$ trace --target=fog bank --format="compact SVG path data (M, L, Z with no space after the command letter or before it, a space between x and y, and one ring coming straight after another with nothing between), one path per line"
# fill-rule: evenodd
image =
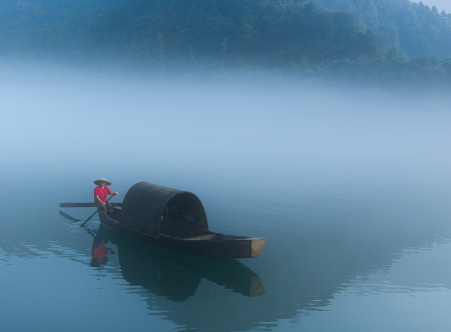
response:
M279 84L227 83L197 83L112 77L97 75L58 75L60 68L46 76L36 71L20 71L16 68L8 68L9 72L0 78L2 120L3 126L0 134L4 176L13 171L24 179L30 176L87 177L110 176L125 166L141 172L148 170L149 178L132 180L151 180L154 174L172 174L178 178L198 176L201 182L209 178L242 179L249 181L325 181L368 177L430 179L435 178L438 182L450 169L448 125L450 116L444 99L411 96L400 98L377 91L369 91L347 88L333 89L329 87L299 86Z

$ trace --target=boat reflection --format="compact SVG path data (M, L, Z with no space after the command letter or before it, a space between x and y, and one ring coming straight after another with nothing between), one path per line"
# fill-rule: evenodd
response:
M116 232L101 224L95 237L93 244L91 266L100 266L108 261L107 254L115 254L109 248L105 247L105 243L110 243L116 245L120 268L124 278L131 286L140 286L159 296L163 296L170 300L177 302L184 301L195 294L200 283L203 278L249 297L264 295L265 291L258 275L239 261L231 259L214 259L187 254L167 249L130 238Z

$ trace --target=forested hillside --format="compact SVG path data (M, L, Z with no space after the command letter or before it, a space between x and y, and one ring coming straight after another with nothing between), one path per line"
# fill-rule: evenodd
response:
M451 38L450 15L407 0L319 0L312 2L297 0L32 0L21 1L0 0L0 53L2 57L78 62L86 66L106 70L113 68L140 68L140 72L174 73L184 75L196 73L220 73L225 58L225 69L245 69L249 72L265 72L275 76L286 75L310 79L360 83L369 82L382 86L410 83L437 86L451 83L451 57Z
M383 47L387 50L391 48L399 48L403 54L410 58L415 58L423 56L435 56L439 58L451 57L451 15L444 12L439 13L437 7L431 7L424 5L421 1L418 3L412 3L408 0L314 0L330 10L351 12L355 14L358 24L365 30L371 30L375 32L378 37L379 47Z
M201 0L127 0L121 8L113 9L102 15L92 28L90 35L93 48L99 51L117 55L124 54L131 57L135 56L137 61L146 57L179 61L183 62L198 59L213 61L221 61L221 41L227 36L227 61L235 64L242 63L264 64L268 66L275 66L291 62L301 62L309 59L316 63L323 61L339 60L344 58L355 59L364 57L369 58L376 55L376 38L372 31L363 32L357 24L353 14L346 12L336 12L328 11L313 2L306 3L296 2L284 7L279 1L261 0L233 0L223 1Z
M87 31L90 25L104 12L110 8L121 4L124 0L30 0L22 1L0 0L0 56L21 57L35 57L82 56L86 49L86 45L89 35Z

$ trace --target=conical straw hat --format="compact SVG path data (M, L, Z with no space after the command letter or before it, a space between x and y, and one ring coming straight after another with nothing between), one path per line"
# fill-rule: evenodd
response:
M106 184L104 185L109 186L112 184L112 183L106 179L105 178L101 178L101 179L96 180L95 179L94 184L99 185L100 185L101 182L105 182Z

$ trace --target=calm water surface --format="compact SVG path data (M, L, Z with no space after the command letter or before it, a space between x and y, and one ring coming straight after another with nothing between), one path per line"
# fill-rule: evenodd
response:
M2 325L8 331L31 330L111 330L149 328L191 330L246 331L250 330L367 331L446 331L450 325L448 311L451 300L451 268L449 261L451 246L450 207L450 186L401 183L390 184L336 183L324 187L280 188L275 187L259 188L217 183L201 186L195 181L183 183L183 187L195 191L204 202L212 230L227 233L268 237L267 244L260 258L245 260L212 260L179 253L135 241L100 226L97 220L82 228L69 222L67 214L74 218L85 219L92 211L88 209L65 209L59 214L57 196L64 190L57 188L54 196L33 195L33 204L25 209L19 201L10 200L6 210L1 242L2 299L0 303ZM94 250L101 250L102 254L95 256ZM169 185L162 176L160 183ZM114 188L125 193L126 188Z
M2 331L134 331L138 330L261 331L449 331L451 298L451 183L449 179L449 158L448 115L391 115L370 110L331 112L324 104L313 117L276 97L263 114L261 108L246 117L247 126L239 122L241 114L232 107L230 113L218 112L218 119L208 114L210 102L200 106L208 111L169 119L179 130L169 143L161 128L168 125L169 110L145 115L131 112L125 119L104 110L110 128L117 136L109 141L111 149L98 151L89 136L97 127L70 113L55 118L59 104L41 101L55 110L23 117L20 113L13 119L14 126L24 123L37 138L11 146L4 142L5 165L0 178L2 185L0 251L1 291L0 302L0 324ZM121 194L112 201L120 202L133 183L143 181L194 192L204 202L211 231L268 238L261 257L245 260L213 260L189 255L138 242L100 226L97 217L82 228L70 219L85 219L93 212L90 208L58 209L60 202L92 202L93 179L105 176L113 182L112 188ZM2 142L21 138L16 131L6 128L2 135ZM15 100L4 107L26 108ZM258 103L259 95L251 98L246 107ZM282 103L281 109L294 111L273 111ZM93 115L92 120L101 121L102 117Z

